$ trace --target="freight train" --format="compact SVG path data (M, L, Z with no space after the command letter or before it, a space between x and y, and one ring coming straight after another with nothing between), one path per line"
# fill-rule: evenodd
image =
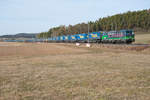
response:
M62 36L52 37L45 40L45 41L50 42L68 42L75 43L73 42L85 43L89 43L87 42L92 43L115 43L113 44L118 43L127 43L127 44L131 43L135 41L135 38L133 30L119 30L121 31L116 31L102 32L98 32L86 33L80 34L70 35Z
M119 43L124 43L129 44L135 41L135 38L133 30L119 30L121 31L117 31L101 32L103 31L97 32L86 33L71 35L66 35L53 37L45 39L46 38L36 39L31 39L23 41L22 42L49 42L64 43L62 42L67 43L77 43L75 42L82 43L114 43L112 44ZM20 40L16 41L14 40L10 42L20 42L22 41Z

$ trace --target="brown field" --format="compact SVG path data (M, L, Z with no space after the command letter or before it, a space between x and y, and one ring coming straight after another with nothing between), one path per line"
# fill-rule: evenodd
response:
M142 43L146 44L150 44L150 32L136 32L135 35L135 41L136 39L135 43L141 43L144 44Z
M4 43L0 42L0 100L150 100L150 48L146 48L138 50L134 49L124 50L125 49L98 47L87 48L83 46L77 47L71 44L38 43Z

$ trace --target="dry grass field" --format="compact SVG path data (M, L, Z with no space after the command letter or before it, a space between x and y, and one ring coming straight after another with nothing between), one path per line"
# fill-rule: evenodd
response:
M82 47L77 47L73 45L60 44L50 43L4 43L0 42L0 100L150 100L150 48L146 48L139 51L133 49L129 50L119 49L115 48L115 49L99 47L99 48L94 47L90 48Z
M148 44L146 43L150 44L150 32L136 32L135 35L135 39L136 39L135 43L141 43Z

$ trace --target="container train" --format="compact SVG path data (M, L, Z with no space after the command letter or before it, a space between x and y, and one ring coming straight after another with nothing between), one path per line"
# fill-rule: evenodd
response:
M81 34L69 35L58 36L45 39L45 38L36 39L22 40L23 41L19 40L6 40L6 42L49 42L64 43L62 42L67 43L67 42L70 43L76 43L74 42L83 43L115 43L113 44L118 43L124 43L129 44L135 41L135 38L133 30L119 30L121 31L117 31L101 32L102 31L98 32L84 33Z

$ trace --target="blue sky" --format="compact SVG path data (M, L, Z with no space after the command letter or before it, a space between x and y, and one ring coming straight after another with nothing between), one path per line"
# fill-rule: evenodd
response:
M24 32L29 32L36 33L46 31L50 28L55 26L72 24L73 25L78 23L90 21L94 21L102 17L110 16L115 14L120 13L126 12L130 10L131 11L146 9L150 9L150 0L0 0L0 35L9 34L14 34Z

